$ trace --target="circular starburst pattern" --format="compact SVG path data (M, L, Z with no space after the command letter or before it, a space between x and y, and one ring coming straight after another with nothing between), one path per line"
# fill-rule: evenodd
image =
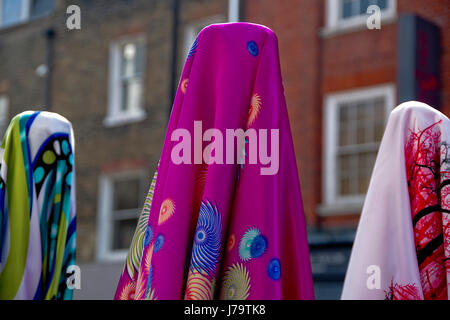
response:
M164 223L174 214L175 210L175 205L174 201L169 198L166 198L161 205L158 222L159 226L160 225Z
M212 278L216 272L221 246L222 225L221 216L216 206L207 201L206 202L202 201L194 238L190 270L194 272L195 271L208 274Z
M237 263L229 267L226 272L224 278L222 285L221 292L221 299L228 300L245 300L249 297L250 283L250 279L249 272L243 264Z
M251 99L251 101L248 113L247 127L250 127L255 121L259 114L261 109L262 101L261 97L256 93L254 93Z
M215 279L209 279L208 275L204 273L195 272L189 271L185 294L185 300L212 300L214 295L215 283Z
M228 251L230 251L234 248L235 244L236 241L235 236L233 233L232 235L230 235L228 240L227 247Z
M239 254L240 258L244 261L248 261L254 258L258 258L266 252L268 244L267 238L263 235L260 232L257 228L249 228L242 237L240 241L239 250Z
M121 292L119 296L119 300L134 300L136 286L134 282L129 282L123 287Z

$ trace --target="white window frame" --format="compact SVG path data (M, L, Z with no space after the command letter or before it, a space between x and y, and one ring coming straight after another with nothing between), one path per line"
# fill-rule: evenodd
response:
M227 21L223 15L216 15L212 16L189 22L185 28L184 39L184 53L185 57L187 56L189 51L199 32L199 29L211 24L218 23L223 23Z
M105 174L101 174L99 178L98 204L97 235L97 260L104 262L117 262L125 260L129 249L117 250L112 250L113 236L113 226L112 211L114 191L114 182L118 179L136 178L144 180L147 176L147 172L143 169L135 169L133 170L129 170ZM138 220L140 212L137 213L136 217Z
M9 100L7 96L5 95L0 95L0 141L2 140L3 136L5 133L9 123L8 124L9 116Z
M144 109L145 103L145 89L146 67L146 39L144 35L139 35L135 36L127 36L113 41L110 46L109 65L108 105L106 118L104 119L103 123L106 127L110 127L123 125L144 120L147 115ZM141 104L138 110L133 111L129 110L125 111L121 111L122 96L121 75L121 47L128 43L138 43L144 46L142 85L142 91Z
M22 23L26 22L28 20L30 16L30 12L31 0L15 0L17 1L21 1L22 3L22 8L20 18L20 20L15 23L4 26L3 25L2 17L3 15L2 8L3 10L3 1L5 0L0 0L0 28L8 27Z
M341 0L327 0L326 5L326 26L322 33L324 35L334 34L335 32L350 31L367 28L366 22L369 15L365 14L352 17L345 19L341 19ZM387 9L381 11L381 22L387 22L395 20L396 16L397 8L397 0L387 0Z
M323 135L323 161L322 192L323 204L319 206L319 215L332 215L338 213L346 213L351 214L361 209L365 196L363 195L347 196L343 197L337 195L336 156L338 133L338 110L340 105L344 103L350 103L363 100L369 100L381 96L385 97L386 105L386 123L392 109L395 105L395 85L391 83L387 84L361 88L330 94L324 98L324 115L323 124L324 128Z
M228 22L237 22L239 21L240 13L240 0L229 0L228 3Z
M5 0L0 0L0 29L5 28L6 28L20 24L25 23L30 20L31 16L31 10L32 0L15 0L17 1L21 1L22 3L22 8L20 18L20 20L14 23L4 26L2 21L2 17L3 1ZM57 0L55 0L56 3ZM53 4L56 5L56 4L57 3Z

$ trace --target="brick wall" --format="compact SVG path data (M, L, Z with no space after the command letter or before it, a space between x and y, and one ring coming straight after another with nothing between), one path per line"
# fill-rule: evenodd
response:
M442 112L449 116L450 114L450 32L449 34L450 26L450 0L433 0L429 1L411 0L398 0L398 12L403 13L414 13L424 18L433 22L440 27L441 31L441 108Z
M316 222L315 207L320 202L321 156L321 129L322 115L320 89L321 91L321 76L319 72L321 55L321 42L317 32L323 23L323 1L307 0L303 1L289 0L280 1L262 0L247 0L245 8L245 21L263 24L271 28L278 35L281 66L284 86L296 154L305 212L308 221L311 225Z
M45 78L39 78L35 71L38 66L46 63L46 46L44 33L51 26L55 31L51 104L52 110L68 118L73 124L76 142L77 196L77 260L81 263L95 260L97 245L97 225L99 177L102 172L136 168L146 169L148 185L156 167L161 150L172 100L170 95L172 40L172 10L171 1L161 0L97 1L79 0L57 0L54 12L49 16L8 28L0 29L0 94L6 94L10 101L10 116L29 109L45 110ZM143 34L146 41L146 64L144 84L145 97L144 106L147 116L144 121L126 125L108 128L102 124L107 114L110 43L121 36ZM184 65L183 45L184 37L183 28L191 22L208 16L221 15L226 17L227 2L219 0L190 0L180 2L180 42L179 69ZM81 7L81 30L67 30L66 25L66 9L71 3Z
M287 0L281 1L259 0L247 0L245 8L245 20L266 25L274 30L278 35L281 61L285 92L291 123L307 221L310 226L356 226L359 214L339 215L322 219L317 213L317 208L322 201L322 119L323 100L326 94L351 89L379 84L396 82L397 60L397 20L382 23L381 30L368 30L364 28L339 34L323 35L326 0ZM450 1L446 0L415 1L397 0L397 14L413 12L440 25L443 35L441 68L442 84L441 96L443 113L450 114L449 85L450 65L450 37L448 33L450 20Z
M40 65L45 63L46 50L44 32L52 26L56 33L55 41L52 109L72 120L76 135L78 210L78 254L80 261L92 261L95 257L97 230L98 177L102 171L112 167L143 167L147 169L149 179L156 165L162 145L169 108L171 104L170 89L172 19L170 1L162 0L97 1L79 0L60 0L51 15L28 23L0 30L0 93L9 96L11 116L28 109L43 109L45 101L45 79L37 76L35 70ZM317 207L322 201L322 165L323 99L326 94L348 89L396 81L396 62L397 24L395 20L383 25L381 30L361 30L326 36L321 35L325 17L325 0L242 0L244 4L244 20L269 26L277 33L285 91L296 153L307 221L311 226L324 225L341 226L347 224L355 226L359 215L340 216L324 219L317 214ZM143 33L146 39L147 53L145 85L145 99L146 121L112 128L104 128L103 121L107 113L109 48L110 42L120 36ZM449 20L450 0L398 0L397 13L413 12L438 24L442 31L441 81L442 111L450 115L450 49ZM184 62L184 31L192 23L208 17L227 17L227 0L180 0L180 15L178 73ZM70 4L78 4L82 11L82 30L68 31L65 26L66 8Z

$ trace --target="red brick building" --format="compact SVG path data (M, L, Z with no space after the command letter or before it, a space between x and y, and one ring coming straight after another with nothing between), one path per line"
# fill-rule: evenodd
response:
M267 25L278 35L284 85L297 159L307 221L317 298L339 298L350 250L373 164L389 112L401 101L414 98L436 102L434 106L450 116L450 0L132 0L126 1L0 0L0 131L14 114L29 109L50 109L65 116L73 123L76 139L78 230L77 259L82 271L82 289L74 296L80 298L112 298L143 200L160 153L173 96L188 48L201 28L212 23L240 20ZM81 9L81 30L67 30L67 8L74 3ZM374 12L367 14L368 5L378 5L381 29L368 29L367 22Z
M278 37L286 99L291 122L306 215L310 231L311 256L316 283L316 296L326 298L337 298L347 261L350 246L358 220L378 146L389 111L408 96L401 87L418 76L402 64L407 60L428 53L427 63L439 65L438 84L434 87L440 98L440 105L432 105L450 116L450 0L415 1L405 0L366 1L358 0L285 0L281 1L259 0L245 0L244 20L267 25L277 33ZM412 15L425 19L435 25L441 39L436 43L423 41L410 46L402 41L415 31L404 26ZM381 10L381 28L369 30L366 23L369 16L366 12L368 4L377 4ZM425 82L430 79L416 79ZM418 100L428 101L416 96Z

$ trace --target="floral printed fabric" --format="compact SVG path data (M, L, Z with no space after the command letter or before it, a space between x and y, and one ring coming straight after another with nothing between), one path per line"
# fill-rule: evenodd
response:
M313 290L305 223L296 163L282 84L276 35L264 26L244 23L210 25L201 31L189 52L181 78L170 119L160 162L131 246L126 265L119 281L115 299L313 299ZM272 175L260 175L261 164L174 164L170 158L174 143L170 138L176 128L186 128L192 135L194 121L201 120L204 128L216 128L223 132L227 129L248 128L279 129L279 171ZM248 157L246 146L244 146L244 157Z
M378 299L401 300L432 299L448 299L448 291L450 284L450 157L449 141L450 135L450 121L445 115L427 105L417 102L408 102L397 107L391 114L376 162L356 238L345 282L342 299Z

